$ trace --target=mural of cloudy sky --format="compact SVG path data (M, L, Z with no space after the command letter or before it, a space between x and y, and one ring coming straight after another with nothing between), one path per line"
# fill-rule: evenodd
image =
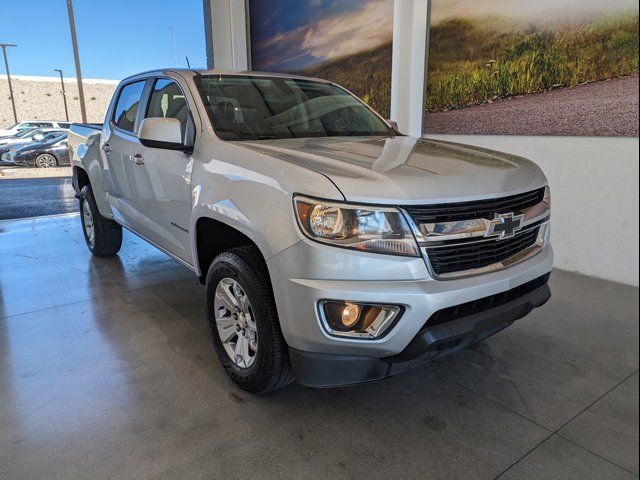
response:
M374 48L390 41L392 37L393 0L251 0L250 7L252 55L252 66L254 70L275 71L298 71L321 63L327 60L354 54L363 50Z
M534 1L523 0L433 0L431 11L432 25L444 19L454 17L463 17L467 18L494 15L516 18L546 18L563 20L567 17L575 19L583 15L589 16L595 13L609 12L611 13L630 10L638 11L638 0L632 0L538 0Z

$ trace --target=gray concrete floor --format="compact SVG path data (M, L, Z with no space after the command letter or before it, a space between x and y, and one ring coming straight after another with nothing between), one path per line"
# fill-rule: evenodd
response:
M77 215L0 222L0 478L145 478L149 477L266 478L636 478L638 471L638 289L556 270L552 278L553 300L529 316L479 345L386 381L349 388L314 390L293 385L268 396L256 397L236 389L219 365L209 340L203 310L203 290L189 271L132 235L126 235L121 255L112 259L92 259L84 245Z

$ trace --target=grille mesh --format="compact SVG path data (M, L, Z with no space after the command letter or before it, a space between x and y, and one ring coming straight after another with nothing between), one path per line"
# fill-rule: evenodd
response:
M447 273L456 272L485 267L498 262L504 261L531 246L536 242L539 226L531 230L521 233L512 238L501 240L489 240L471 243L452 244L440 247L428 248L427 253L434 272L439 275Z
M492 239L480 240L474 238L447 240L432 243L426 247L426 252L433 271L437 276L478 269L507 260L535 244L540 227L531 225L527 231L519 232L514 237L501 240ZM497 213L503 214L512 212L517 215L527 208L535 206L543 201L545 188L535 190L512 196L465 202L433 205L415 205L402 207L410 216L415 224L434 223L481 219L493 219Z
M544 188L512 196L467 202L432 205L415 205L402 207L412 218L416 224L477 219L482 218L493 219L496 213L505 213L509 212L518 213L527 208L542 202L544 195Z

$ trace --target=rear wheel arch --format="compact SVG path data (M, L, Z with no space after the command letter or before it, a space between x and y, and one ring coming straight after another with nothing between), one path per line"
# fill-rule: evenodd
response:
M74 165L73 170L73 181L75 189L79 193L84 186L90 186L91 184L89 177L87 173L83 168Z

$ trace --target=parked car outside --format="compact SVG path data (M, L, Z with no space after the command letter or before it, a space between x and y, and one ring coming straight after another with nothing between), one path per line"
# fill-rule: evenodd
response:
M54 132L60 133L66 131L59 128L50 128L45 128L30 129L23 134L22 133L13 137L8 138L0 139L0 146L20 145L24 145L37 141L42 140L46 134Z
M30 141L25 140L24 142L7 144L0 146L0 162L13 164L13 156L17 150L32 144L36 144L43 141L47 141L66 132L59 130L53 130L55 131L46 132L36 135L37 138ZM41 129L32 129L36 131Z
M32 120L30 121L26 121L18 122L6 129L0 129L0 137L9 137L14 136L21 131L26 129L41 128L47 128L68 129L70 125L70 122L63 122L43 120Z
M9 163L13 163L13 154L19 149L25 146L45 140L51 139L55 136L66 132L65 130L51 129L48 128L44 129L31 129L25 134L13 139L8 139L4 145L0 145L0 161L4 164Z
M21 147L10 153L10 161L14 163L18 166L44 168L52 168L58 166L70 165L66 133L51 134L42 140Z

